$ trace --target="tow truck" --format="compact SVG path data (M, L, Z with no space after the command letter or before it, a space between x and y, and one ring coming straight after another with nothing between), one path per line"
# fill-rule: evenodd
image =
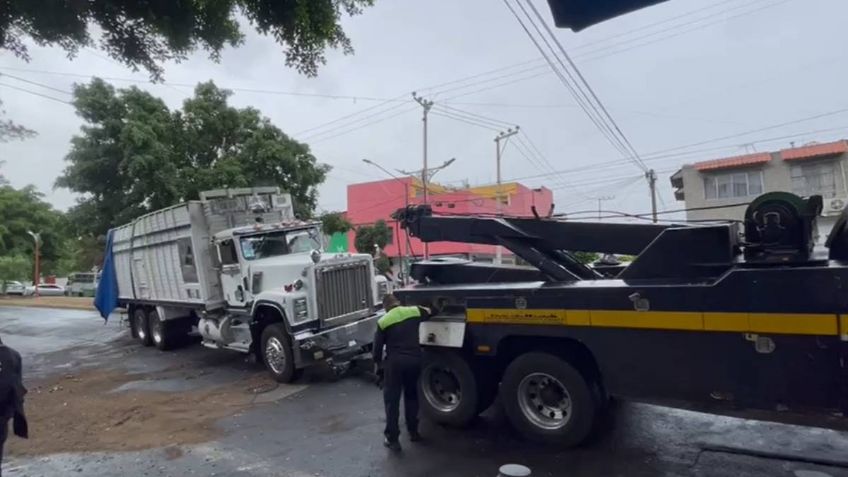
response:
M806 198L775 191L760 196L748 205L743 222L689 223L592 223L541 217L527 218L435 215L427 204L398 210L395 215L409 234L425 242L447 241L504 246L530 266L503 266L454 260L417 262L410 273L420 284L394 292L405 303L432 307L438 312L420 327L420 341L426 350L419 387L423 412L437 422L463 427L499 397L512 426L529 439L571 446L583 442L610 396L682 407L786 410L843 416L848 410L848 292L848 208L843 211L822 249L815 249L816 221L823 203L820 196ZM573 258L574 251L629 254L636 257L626 268L602 274Z

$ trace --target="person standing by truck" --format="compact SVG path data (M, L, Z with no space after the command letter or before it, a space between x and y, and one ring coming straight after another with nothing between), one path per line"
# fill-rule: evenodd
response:
M23 385L22 378L22 362L19 352L3 344L0 339L0 463L2 465L3 449L8 433L8 420L13 418L13 430L15 435L24 438L28 438L28 428L23 406L23 401L26 390Z
M383 299L383 306L386 312L378 321L374 342L373 356L378 372L384 376L383 392L386 416L386 426L384 432L384 445L394 451L400 451L399 434L399 411L401 394L403 395L406 426L412 442L421 441L421 436L418 431L418 409L417 382L421 371L422 353L419 343L418 324L430 316L430 310L424 307L414 306L400 306L399 300L392 294L386 294ZM383 359L384 349L387 356Z

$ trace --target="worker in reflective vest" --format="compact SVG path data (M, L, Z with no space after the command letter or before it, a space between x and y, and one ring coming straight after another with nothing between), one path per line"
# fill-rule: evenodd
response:
M401 450L399 439L399 410L401 394L403 395L406 425L411 442L418 442L421 438L418 429L418 409L417 382L420 374L422 354L419 342L418 330L420 322L428 318L430 314L430 309L416 306L400 306L399 300L391 293L383 298L383 305L386 312L378 321L374 344L373 356L378 372L383 374L384 378L383 392L386 415L386 425L384 433L384 445L395 452Z

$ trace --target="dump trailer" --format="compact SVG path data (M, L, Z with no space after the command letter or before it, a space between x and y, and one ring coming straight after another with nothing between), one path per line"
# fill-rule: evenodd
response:
M423 412L440 423L464 426L499 397L513 426L529 439L574 446L584 440L610 396L683 407L785 410L843 415L848 409L848 292L848 214L845 210L828 238L826 250L813 250L821 197L802 198L786 193L767 193L749 203L743 224L731 222L694 224L590 223L542 218L435 216L427 205L400 209L395 215L410 234L426 242L450 241L504 246L531 266L513 267L457 261L432 261L415 264L411 273L420 284L394 292L407 304L430 306L438 312L420 327L420 340L426 356L419 385ZM602 273L575 260L572 251L630 254L637 258L616 273Z
M187 202L147 214L112 230L109 251L116 276L118 305L127 309L132 335L143 344L166 349L183 342L185 337L196 330L204 346L255 354L277 381L286 382L295 379L301 369L311 364L327 363L341 369L354 357L365 356L370 349L383 295L391 290L386 278L377 275L369 254L323 254L320 223L295 220L290 196L273 187L204 191L200 200Z

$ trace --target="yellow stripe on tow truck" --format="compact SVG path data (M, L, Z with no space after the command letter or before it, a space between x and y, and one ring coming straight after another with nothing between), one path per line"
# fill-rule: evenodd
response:
M791 334L833 336L841 335L848 340L848 317L831 314L759 313L701 312L679 311L590 310L564 309L511 309L473 308L466 311L468 323L493 324L556 325L671 330L743 332L773 334Z

